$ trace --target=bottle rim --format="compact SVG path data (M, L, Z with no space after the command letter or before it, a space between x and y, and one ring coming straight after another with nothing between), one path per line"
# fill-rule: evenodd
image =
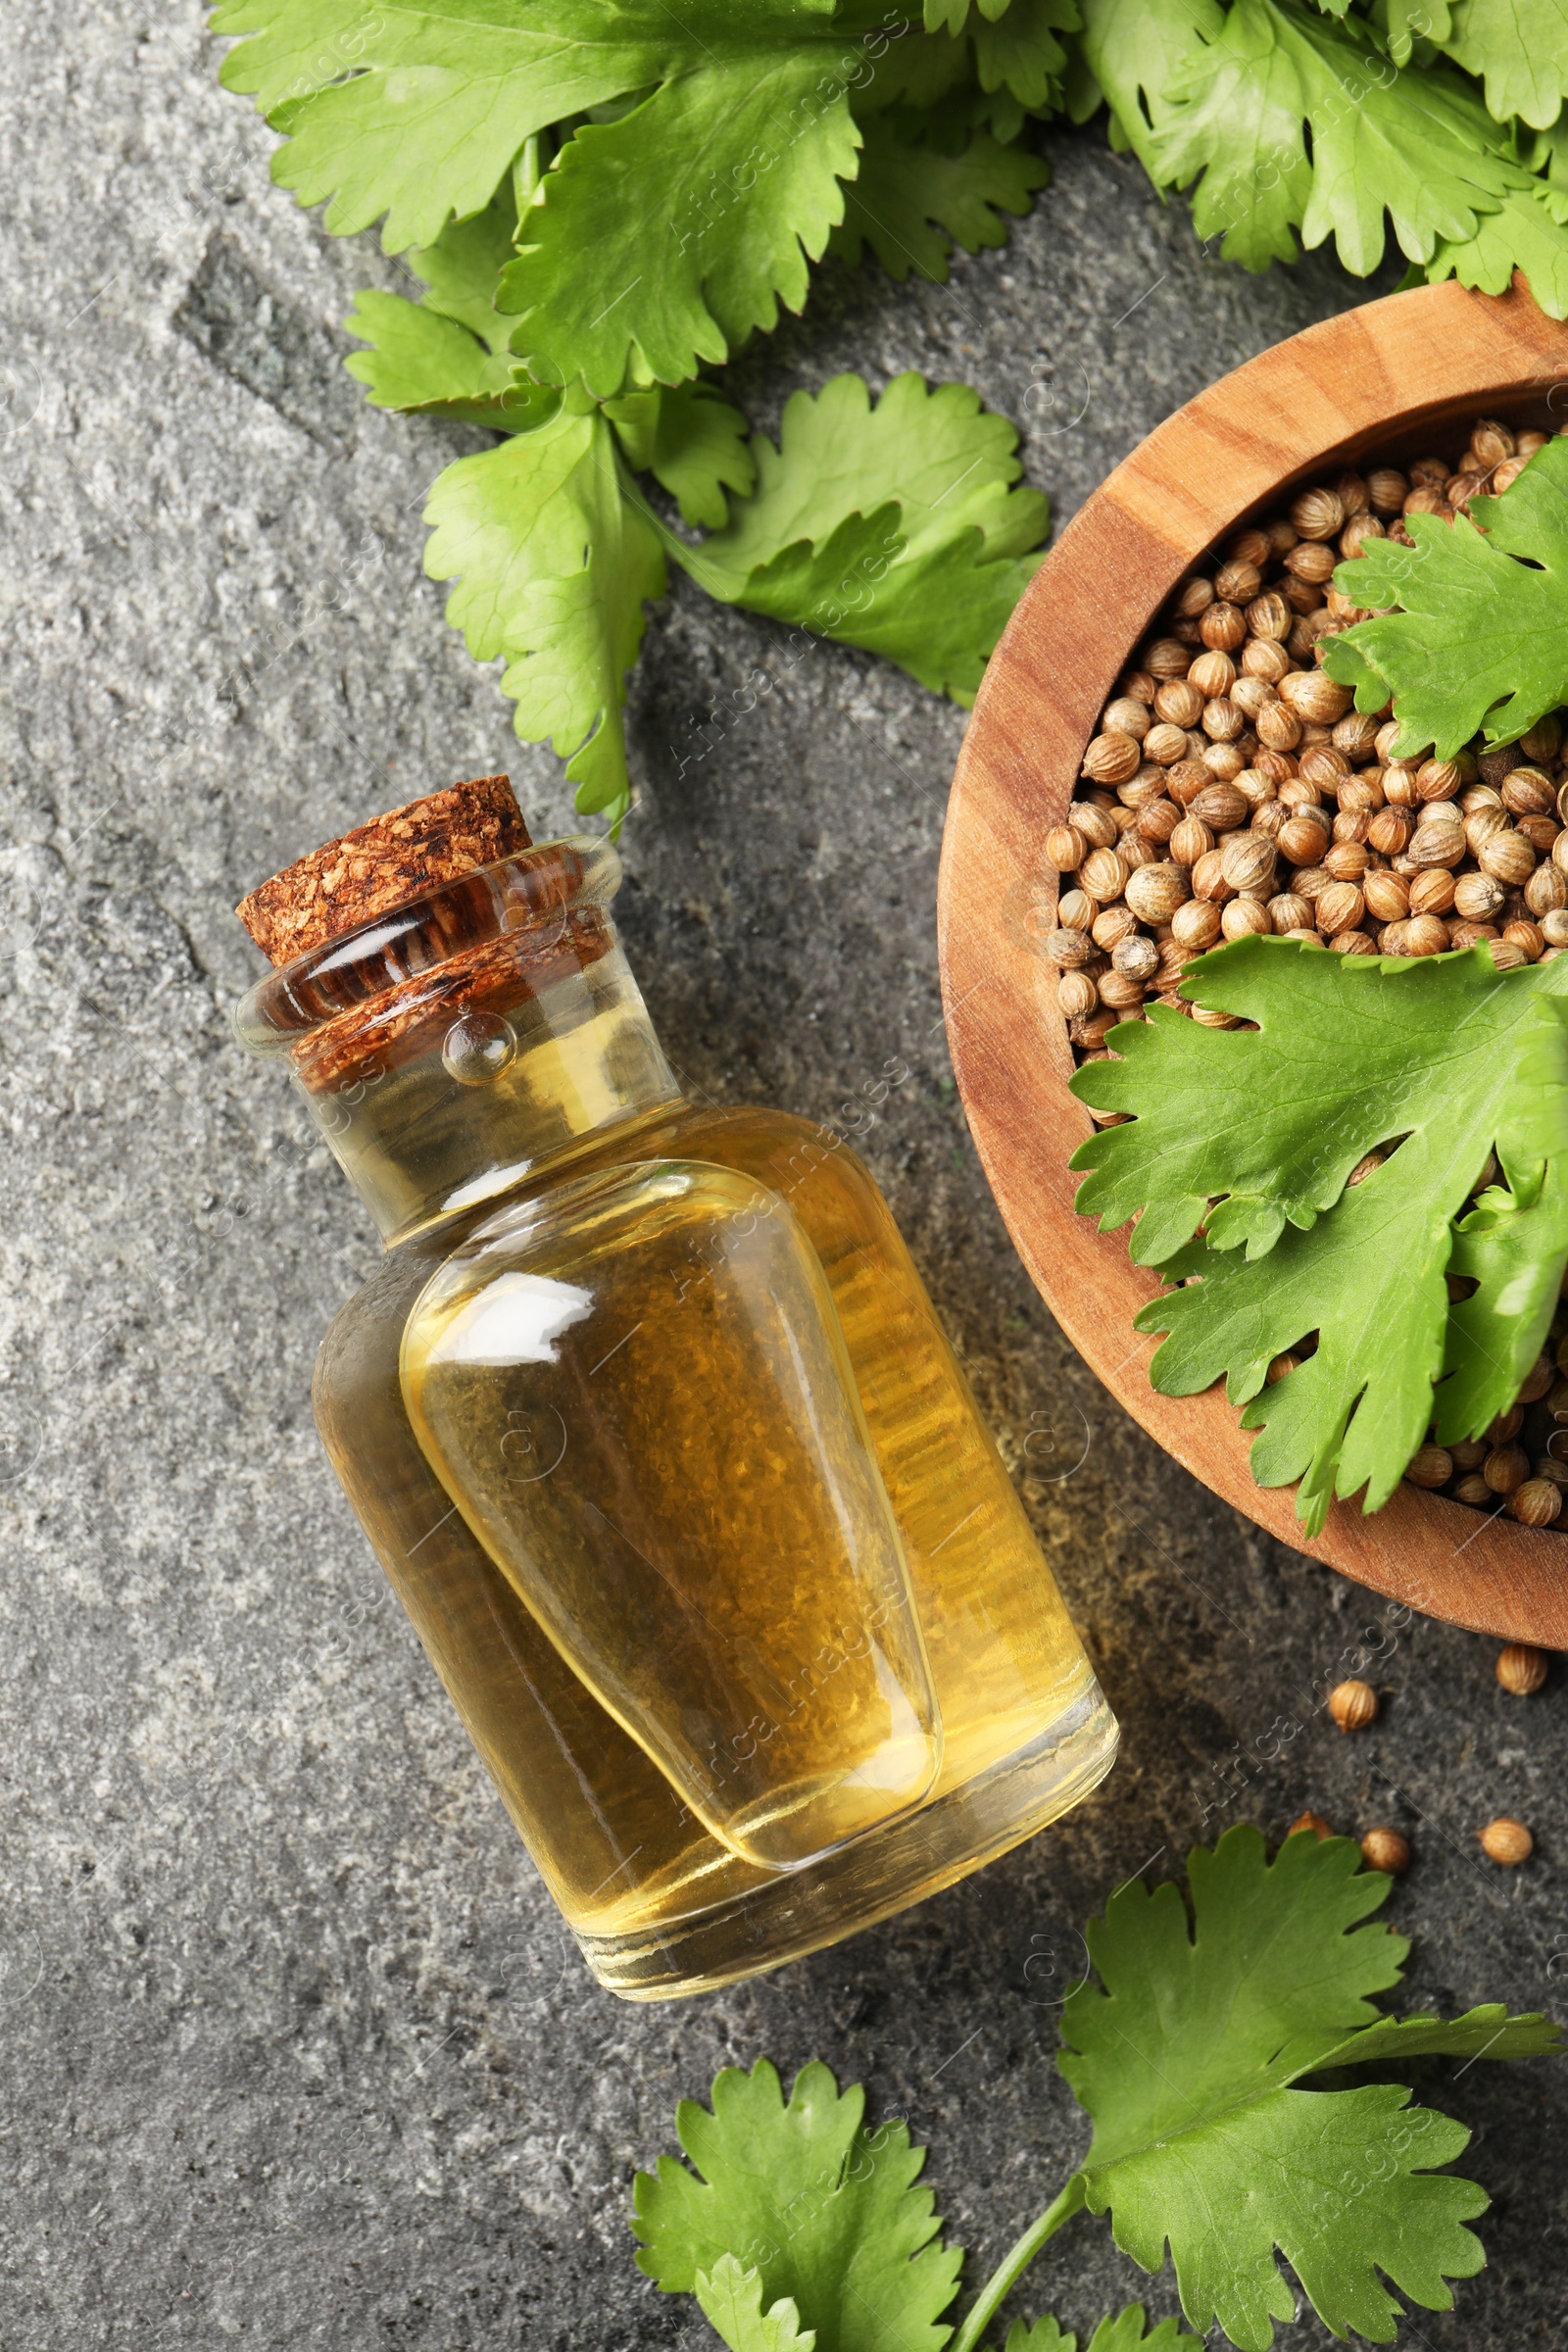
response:
M236 1039L248 1053L265 1057L296 1054L329 1025L355 1015L353 1027L376 1022L415 984L442 972L446 994L460 957L477 989L496 976L497 960L526 968L567 941L583 961L613 945L611 921L602 911L618 888L623 868L617 851L606 837L568 835L532 846L445 881L356 927L340 932L289 963L267 972L242 998L232 1017Z

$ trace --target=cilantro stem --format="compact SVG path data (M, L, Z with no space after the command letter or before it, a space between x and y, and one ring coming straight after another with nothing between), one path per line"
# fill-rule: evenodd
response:
M1056 2199L1018 2238L988 2280L954 2340L949 2352L972 2352L993 2316L1019 2277L1056 2230L1085 2205L1085 2182L1082 2173L1075 2173Z

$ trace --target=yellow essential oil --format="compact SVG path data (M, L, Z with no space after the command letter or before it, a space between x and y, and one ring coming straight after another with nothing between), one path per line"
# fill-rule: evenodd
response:
M239 1033L255 1050L286 1054L311 1108L388 1241L383 1269L332 1323L319 1357L315 1403L329 1457L541 1872L600 1981L634 1999L668 1997L724 1984L827 1943L934 1890L1035 1832L1092 1788L1114 1760L1115 1728L1020 1505L885 1202L860 1161L833 1132L775 1111L701 1109L680 1099L608 918L619 863L608 844L573 840L498 858L299 956L246 999Z

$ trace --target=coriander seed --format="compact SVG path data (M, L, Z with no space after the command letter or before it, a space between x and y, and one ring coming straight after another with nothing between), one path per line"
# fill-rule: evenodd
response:
M1112 963L1115 970L1139 981L1146 981L1153 976L1159 962L1159 952L1154 942L1145 935L1134 933L1122 940L1112 951Z
M1189 868L1214 847L1214 836L1205 822L1190 814L1172 831L1167 845L1170 858L1181 866Z
M1514 1642L1501 1648L1495 1663L1495 1679L1504 1690L1513 1695L1530 1695L1540 1690L1547 1678L1547 1660L1544 1651L1529 1644Z
M1142 759L1139 743L1134 737L1116 732L1108 732L1096 737L1090 744L1084 756L1082 773L1098 782L1114 785L1127 780L1136 774Z
M1188 674L1189 680L1204 698L1227 697L1236 677L1236 665L1228 654L1222 651L1205 651L1195 660Z
M1239 897L1226 904L1221 912L1221 924L1224 937L1228 940L1270 933L1273 927L1262 902L1250 897Z
M1061 970L1080 969L1092 960L1096 952L1091 940L1081 932L1059 928L1048 934L1046 946L1048 958Z
M1236 605L1228 602L1219 602L1209 607L1199 622L1200 633L1203 646L1210 650L1233 652L1246 641L1248 630L1244 614Z
M1320 1840L1331 1838L1334 1834L1328 1822L1317 1812L1309 1810L1301 1813L1290 1825L1286 1833L1287 1838L1299 1834L1311 1833Z
M1093 1011L1099 1002L1099 994L1095 981L1082 971L1069 969L1060 973L1057 980L1057 1003L1062 1015L1069 1020L1080 1019Z
M1290 511L1290 522L1302 540L1326 541L1336 536L1343 527L1347 518L1345 505L1334 491L1320 488L1307 490L1296 499Z
M1105 849L1095 849L1088 854L1078 870L1079 886L1092 898L1102 905L1114 901L1122 896L1128 882L1131 869L1125 859L1116 852Z
M1530 1468L1528 1457L1517 1445L1507 1444L1495 1446L1482 1465L1482 1475L1492 1493L1505 1497L1514 1494L1529 1480Z
M1137 919L1132 909L1125 905L1117 904L1094 913L1090 928L1095 945L1104 953L1113 954L1117 945L1136 930ZM1062 900L1060 911L1063 922L1071 921L1065 910L1068 901ZM1095 903L1084 897L1084 905L1092 909ZM1085 895L1071 894L1075 899Z
M1330 1714L1342 1733L1348 1735L1363 1730L1375 1719L1380 1709L1376 1692L1365 1681L1352 1678L1339 1684L1330 1693L1327 1703Z
M1371 1869L1390 1875L1401 1875L1409 1868L1411 1851L1407 1840L1397 1832L1386 1826L1369 1830L1360 1840L1363 1859Z
M1478 1833L1479 1839L1488 1858L1504 1867L1516 1867L1524 1863L1535 1849L1533 1836L1527 1827L1511 1817L1496 1817Z
M1222 915L1219 907L1204 901L1190 900L1175 909L1170 918L1172 940L1181 949L1190 954L1201 953L1219 940L1222 929Z
M1420 1488L1435 1490L1446 1484L1453 1474L1453 1463L1448 1450L1433 1443L1419 1447L1406 1466L1404 1477L1407 1482Z
M1262 584L1261 572L1256 563L1232 560L1221 566L1214 576L1214 593L1219 602L1243 608L1258 595Z
M1181 865L1173 861L1160 861L1144 866L1129 876L1126 883L1126 902L1139 920L1152 924L1168 922L1191 894L1188 875Z
M1337 881L1319 895L1315 905L1316 927L1329 937L1356 929L1360 923L1364 905L1361 891L1351 883Z
M1407 480L1397 469L1386 466L1373 469L1367 477L1367 486L1372 512L1386 518L1398 514L1408 489Z
M1561 1489L1551 1481L1532 1476L1519 1485L1508 1494L1506 1506L1510 1516L1525 1526L1544 1527L1552 1524L1561 1513L1563 1498Z
M1163 682L1156 693L1153 709L1157 719L1187 729L1197 726L1203 712L1205 698L1189 676Z

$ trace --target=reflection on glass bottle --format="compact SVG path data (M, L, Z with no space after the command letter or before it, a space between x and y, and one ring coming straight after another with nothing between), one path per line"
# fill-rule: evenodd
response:
M370 889L282 927L290 958L245 1000L238 1029L253 1050L281 1054L389 1245L382 1271L337 1318L320 1351L316 1407L329 1455L522 1834L601 1981L633 1997L665 1997L735 1979L830 1941L946 1884L1052 1820L1109 1769L1116 1734L1043 1558L880 1194L840 1136L779 1112L702 1110L680 1098L606 911L620 872L609 844L579 840L523 848L514 808L503 854L389 905L375 891L385 819L352 838ZM288 906L290 874L265 888ZM407 887L406 857L382 888Z

